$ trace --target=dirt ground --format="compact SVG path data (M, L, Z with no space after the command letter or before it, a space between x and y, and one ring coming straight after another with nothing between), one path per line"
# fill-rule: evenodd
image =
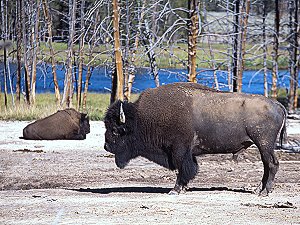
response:
M300 224L300 152L277 151L276 154L280 161L280 168L277 174L274 190L268 197L260 197L250 192L256 188L262 177L263 168L258 151L254 148L246 151L240 155L238 163L233 162L230 155L212 155L199 157L199 172L197 176L190 184L190 191L184 194L173 196L167 194L174 185L176 177L174 173L142 158L135 159L123 170L118 169L115 165L113 156L103 149L105 128L102 122L91 122L91 132L84 141L31 141L19 139L22 134L22 129L30 122L0 122L0 224L138 224L260 224ZM300 140L300 121L289 121L288 132L290 143L295 144Z

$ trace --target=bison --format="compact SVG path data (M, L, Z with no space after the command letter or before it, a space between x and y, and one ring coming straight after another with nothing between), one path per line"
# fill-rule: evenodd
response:
M264 167L264 172L261 184L257 189L258 193L266 195L271 191L275 175L279 167L279 163L274 154L274 149L279 133L281 142L285 136L286 114L285 108L278 102L263 96L214 91L199 84L191 83L173 83L144 91L135 103L117 101L108 108L104 120L106 129L105 136L105 150L114 154L116 165L120 168L124 168L131 159L141 156L169 169L178 171L176 183L170 194L176 194L186 190L189 181L193 179L197 173L198 167L196 156L206 154L231 153L235 154L246 149L254 144L258 147Z
M86 113L78 113L75 109L69 108L71 109L60 110L53 114L45 118L36 121L26 126L23 130L23 139L36 140L57 140L61 139L74 140L82 140L86 138L86 134L90 133L90 128L89 119Z

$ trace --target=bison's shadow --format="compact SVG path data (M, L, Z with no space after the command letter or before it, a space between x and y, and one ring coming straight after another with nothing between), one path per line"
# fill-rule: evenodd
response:
M67 189L70 190L79 192L92 193L104 194L117 193L158 193L165 194L170 192L172 188L154 187L113 187L109 188L99 188L93 189L87 188L71 189ZM210 187L208 188L191 188L187 191L190 192L197 192L218 191L225 191L243 193L252 193L252 191L243 189L242 188L238 189L233 189L226 187Z

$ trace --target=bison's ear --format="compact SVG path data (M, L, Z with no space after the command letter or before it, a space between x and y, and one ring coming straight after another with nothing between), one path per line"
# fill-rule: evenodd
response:
M88 119L88 115L85 113L81 113L81 120L83 120Z

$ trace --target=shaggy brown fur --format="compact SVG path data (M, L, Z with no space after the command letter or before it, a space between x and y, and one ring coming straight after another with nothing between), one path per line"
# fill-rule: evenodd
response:
M283 106L279 103L259 95L250 95L216 91L198 84L190 83L175 83L144 91L135 103L117 102L110 106L105 116L106 138L105 149L115 154L115 160L118 167L124 168L131 159L140 155L167 168L178 171L177 181L173 191L177 193L184 189L190 180L194 178L198 170L198 165L195 157L202 154L230 153L234 154L254 144L259 148L264 166L264 173L261 186L258 191L267 193L271 191L274 178L279 164L274 154L274 147L278 134L285 131L286 112ZM125 123L120 121L120 114L123 110L125 118Z
M54 140L63 139L82 140L86 138L86 133L87 135L90 131L89 119L87 114L80 113L73 109L64 109L66 110L61 110L45 118L38 120L31 124L30 124L23 129L23 139L40 140Z

